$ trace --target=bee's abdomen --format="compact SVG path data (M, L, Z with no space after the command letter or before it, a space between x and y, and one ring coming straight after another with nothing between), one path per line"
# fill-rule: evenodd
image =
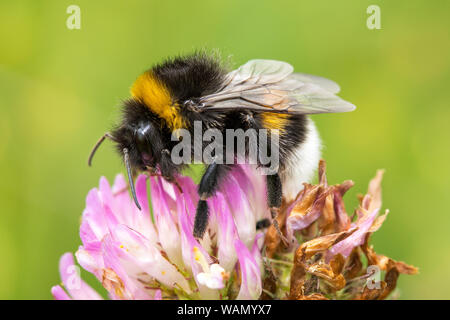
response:
M298 147L306 140L308 132L308 120L306 116L299 114L281 114L265 112L257 116L257 122L261 128L266 129L271 131L276 130L279 137L279 145L280 171L289 163L289 159Z
M283 144L285 144L285 153L282 158L283 164L280 168L279 173L282 181L283 197L288 201L293 200L301 189L302 190L304 182L310 182L318 165L321 154L321 141L315 125L312 120L305 116L305 122L303 128L302 138L297 144L289 145L289 140L284 140ZM297 135L297 139L301 138ZM289 129L294 131L294 128Z

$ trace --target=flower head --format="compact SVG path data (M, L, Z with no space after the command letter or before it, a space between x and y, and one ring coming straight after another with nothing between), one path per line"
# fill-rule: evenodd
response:
M383 171L378 171L376 177L370 182L367 194L360 198L360 204L351 218L346 212L343 196L354 184L350 180L338 185L329 185L325 173L325 161L319 163L319 181L317 185L305 184L293 202L283 204L277 217L278 231L273 224L266 231L256 230L257 221L269 218L264 178L251 166L239 166L234 168L220 190L214 196L207 200L211 211L209 225L201 241L192 235L198 197L195 184L190 178L177 176L177 187L160 177L139 175L134 189L143 211L138 210L129 194L124 176L118 174L112 187L105 178L101 178L99 186L88 193L80 227L81 245L76 253L77 262L100 281L111 299L172 299L176 298L199 299L317 299L385 299L395 288L399 274L416 274L417 268L376 253L369 243L370 235L381 227L387 216L388 210L381 216L381 182ZM79 269L75 264L71 253L65 253L60 260L61 284L50 289L55 299L100 299L103 298L81 279ZM375 281L371 278L376 271L385 272L384 280ZM147 192L148 179L150 180L151 208Z
M112 187L104 177L100 179L99 188L92 189L88 194L80 228L81 245L76 253L78 263L86 270L94 274L103 285L112 299L149 299L168 298L176 296L195 299L201 298L214 299L226 296L230 298L236 297L239 291L238 272L242 271L245 279L248 270L259 264L255 260L261 260L260 247L255 252L254 247L257 242L256 220L262 217L267 217L268 211L256 211L259 207L251 205L250 196L265 193L263 185L259 183L257 175L251 176L251 167L237 167L231 174L224 189L234 188L236 192L218 192L216 196L208 200L212 213L208 229L203 239L199 241L192 235L196 204L198 200L195 183L189 178L178 176L177 182L181 190L160 177L140 175L135 182L136 193L143 210L138 210L130 197L124 177L118 174ZM71 253L62 256L60 268L64 286L57 286L52 289L55 298L89 299L101 297L79 278L79 273L75 277L82 286L76 290L67 285L67 267L75 267ZM148 199L147 180L150 180L152 213ZM241 241L243 247L236 251L235 241ZM250 298L258 298L259 294L253 294ZM262 281L258 268L258 281ZM245 251L245 258L239 256ZM248 285L244 280L241 285ZM62 288L67 288L68 294Z

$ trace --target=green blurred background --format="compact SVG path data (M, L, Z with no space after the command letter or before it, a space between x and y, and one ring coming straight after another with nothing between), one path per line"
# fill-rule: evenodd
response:
M449 88L450 84L449 1L382 1L378 0L316 1L81 1L2 1L0 5L0 189L0 299L49 299L51 286L60 282L57 268L59 256L67 251L75 251L80 243L78 231L80 217L88 190L97 185L100 175L111 178L123 168L110 145L105 145L96 156L94 168L87 168L86 159L92 145L115 121L121 99L128 97L129 86L141 72L168 56L191 51L198 48L218 48L224 57L231 55L236 66L254 58L267 58L288 61L299 71L325 76L338 82L342 88L341 96L355 104L359 109L349 114L314 116L325 144L324 157L328 163L329 180L334 184L352 178L357 184L347 196L347 208L351 211L356 204L356 194L365 191L377 168L385 168L384 207L391 210L389 217L372 239L377 251L418 266L421 270L419 276L401 276L399 282L401 297L419 299L450 298L450 214L449 210L450 170ZM66 7L75 3L81 7L81 30L68 30ZM372 3L381 7L381 30L368 30L366 9ZM82 277L94 280L86 271Z

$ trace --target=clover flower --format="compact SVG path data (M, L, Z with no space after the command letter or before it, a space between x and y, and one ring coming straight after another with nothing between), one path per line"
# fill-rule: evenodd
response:
M105 178L101 177L99 186L88 193L80 229L81 245L75 255L80 266L96 276L112 299L376 299L384 299L394 291L399 273L416 274L417 268L376 253L369 243L370 235L381 227L388 214L379 215L381 208L381 182L383 171L378 171L376 177L370 182L367 194L360 198L360 204L351 218L346 211L342 196L354 185L350 180L338 185L328 185L325 170L325 161L319 163L319 181L317 185L305 184L303 189L291 203L283 203L276 218L282 234L272 224L267 230L256 230L257 222L270 217L266 196L265 177L249 166L239 166L234 168L218 193L209 199L210 217L208 228L203 239L199 240L193 236L195 209L198 198L196 186L190 178L181 176L176 177L177 186L169 183L160 177L140 175L136 181L136 193L143 210L138 210L130 197L124 177L118 174L112 187ZM100 295L82 280L71 253L65 253L60 260L61 285L55 286L51 290L55 299L102 299ZM147 187L150 179L151 208ZM384 279L379 278L384 272Z
M195 208L198 199L196 187L191 178L179 176L176 181L181 190L160 177L140 175L136 181L136 193L143 210L138 210L129 195L125 179L121 174L117 176L112 188L104 176L100 180L99 188L92 189L88 194L80 228L81 246L75 254L78 262L84 269L95 275L108 292L110 299L158 299L165 298L215 299L224 298L256 299L260 296L262 288L260 266L262 262L260 251L262 243L256 229L256 221L270 216L268 209L259 203L267 201L260 195L265 195L264 177L253 173L250 167L242 166L233 170L223 189L232 191L224 193L219 192L208 201L211 209L209 227L202 240L198 241L193 235ZM60 271L63 285L52 287L52 293L56 299L82 299L101 298L98 294L80 279L71 254L67 253L60 260ZM152 213L148 199L147 182L148 178L150 182Z

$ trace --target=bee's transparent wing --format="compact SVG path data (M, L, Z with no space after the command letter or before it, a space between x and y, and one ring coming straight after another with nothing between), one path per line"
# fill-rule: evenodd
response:
M333 81L319 76L301 73L293 73L290 77L302 82L315 84L324 89L334 94L336 94L340 92L340 86L336 83Z
M237 69L231 72L227 76L229 82L225 88L230 88L243 84L263 84L274 83L282 80L293 73L293 67L289 64L285 62L270 60L266 60L254 59L256 60L251 60Z
M200 98L200 110L221 110L242 108L259 111L305 114L347 112L354 110L355 106L335 95L339 90L339 86L332 81L321 77L297 73L293 73L293 68L289 63L271 60L251 60L236 70L229 73L224 86L219 92Z

